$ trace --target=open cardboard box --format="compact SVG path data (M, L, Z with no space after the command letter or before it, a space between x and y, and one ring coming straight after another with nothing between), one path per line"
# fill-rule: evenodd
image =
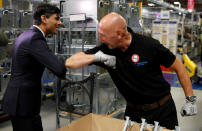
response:
M65 126L59 129L58 131L123 131L125 121L123 120L112 118L103 115L99 115L93 114L91 113L75 121L74 121L68 125ZM136 123L131 127L130 131L139 131L140 129L140 124ZM153 131L153 127L151 126L144 130L147 131ZM172 131L170 130L164 129L161 131Z

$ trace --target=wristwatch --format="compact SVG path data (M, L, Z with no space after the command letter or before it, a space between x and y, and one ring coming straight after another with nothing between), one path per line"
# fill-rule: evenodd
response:
M195 102L197 98L196 96L187 96L186 99L191 102Z

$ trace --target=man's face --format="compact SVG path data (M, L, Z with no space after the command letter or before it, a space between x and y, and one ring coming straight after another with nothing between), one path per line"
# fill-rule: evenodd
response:
M47 22L46 21L46 26L47 34L56 34L58 30L58 28L61 24L60 17L59 18L58 14L53 14L48 18L46 18Z
M99 33L99 40L100 42L104 42L108 47L109 49L113 49L118 47L118 42L119 42L115 32L113 32L109 30L102 28L102 26L99 26L99 31L98 29Z

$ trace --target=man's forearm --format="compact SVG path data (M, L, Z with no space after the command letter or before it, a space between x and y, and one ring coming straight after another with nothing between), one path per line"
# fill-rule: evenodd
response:
M192 85L189 77L187 73L188 72L185 72L181 73L177 73L177 75L181 85L183 88L186 96L193 96L193 94ZM185 68L184 70L186 71Z
M176 58L175 62L174 63L171 67L174 71L175 70L176 73L180 82L180 83L184 90L185 96L192 96L193 94L192 85L190 79L186 70L184 66L180 60Z
M82 52L78 52L80 53L77 53L71 56L70 58L66 59L65 66L69 68L76 69L82 68L83 67L87 65L92 63L93 61L94 63L94 55L89 55Z

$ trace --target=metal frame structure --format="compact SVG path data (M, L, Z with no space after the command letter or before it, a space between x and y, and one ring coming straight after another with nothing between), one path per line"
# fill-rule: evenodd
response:
M93 102L94 86L94 82L96 77L96 73L91 73L90 76L82 80L78 81L73 81L68 79L66 80L65 81L64 85L62 85L61 80L58 79L57 89L56 94L56 105L57 103L56 112L56 128L59 128L60 126L60 117L67 118L69 118L71 123L72 119L72 114L76 114L78 116L83 116L89 113L92 113L93 109ZM70 100L68 103L67 101L65 105L62 105L61 103L62 99L61 101L62 94L65 89L68 89L75 90L76 87L82 88L87 93L89 100L89 105L87 105L75 104L73 98L74 100L74 93L72 93L73 97L71 96L69 96ZM81 112L76 111L76 108L81 107L83 106L89 106L89 109L86 113L84 110ZM90 81L90 89L83 85ZM67 112L69 113L69 117L68 115L61 114L61 111ZM73 99L70 98L72 97Z

